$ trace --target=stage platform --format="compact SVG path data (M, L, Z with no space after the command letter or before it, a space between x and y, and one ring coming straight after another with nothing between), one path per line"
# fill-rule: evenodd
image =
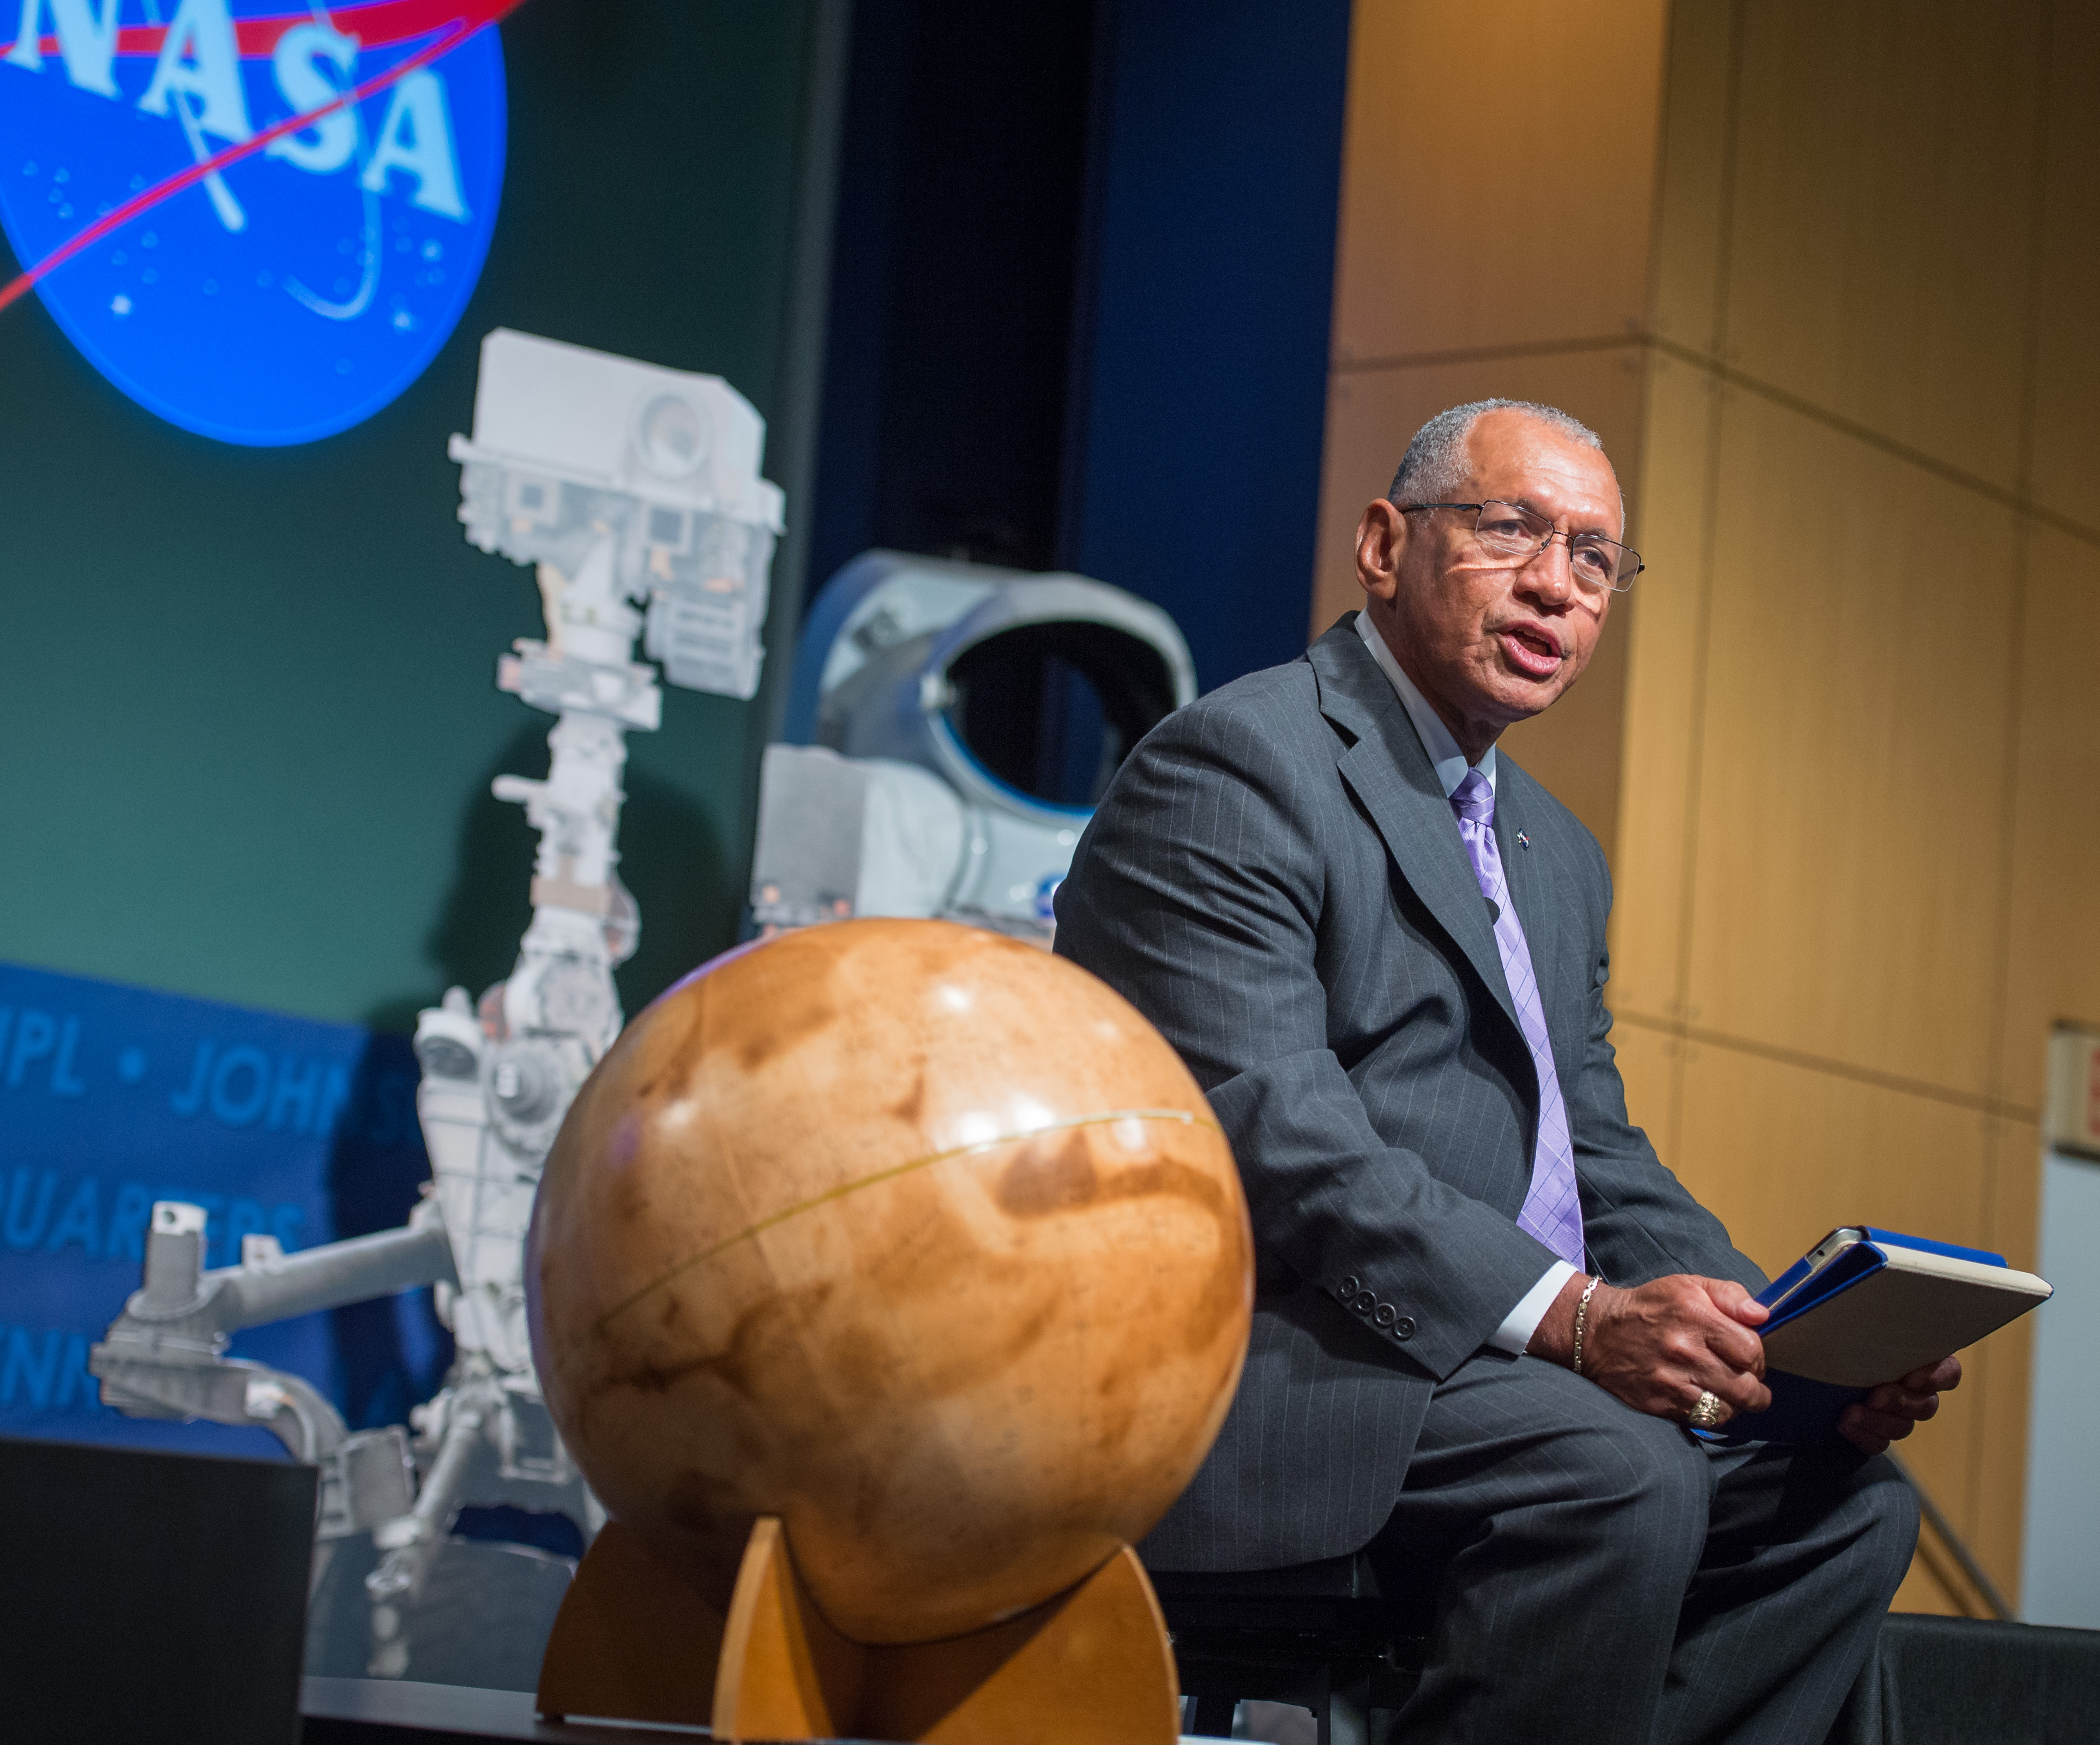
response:
M1883 1629L1873 1677L1862 1681L1829 1738L1828 1745L2085 1745L2100 1730L2100 1633L1898 1615ZM678 1738L708 1739L708 1729L539 1720L530 1693L398 1681L308 1677L302 1684L302 1745L480 1745L480 1742L561 1742L561 1745L662 1745ZM1389 1715L1374 1716L1371 1738L1379 1738Z
M708 1729L583 1721L553 1723L536 1716L531 1693L387 1681L307 1677L302 1688L302 1745L483 1745L483 1742L562 1742L562 1745L665 1745L679 1739L708 1739ZM871 1745L871 1742L839 1741L833 1745Z

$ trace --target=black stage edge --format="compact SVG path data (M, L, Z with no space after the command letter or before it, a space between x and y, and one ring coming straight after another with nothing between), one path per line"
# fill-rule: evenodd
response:
M1855 1689L1829 1737L1829 1745L2087 1745L2100 1735L2100 1632L1914 1615L1891 1615L1881 1633L1875 1659Z
M2100 1632L1895 1614L1884 1625L1876 1656L1829 1735L1829 1745L2085 1745L2100 1734ZM539 1721L529 1693L380 1681L311 1678L304 1681L304 1745L439 1745L439 1742L567 1742L567 1745L631 1745L708 1738L707 1730ZM1374 1716L1370 1737L1380 1738L1390 1711Z
M395 1681L309 1677L303 1681L302 1745L440 1745L448 1741L474 1745L508 1745L508 1741L568 1742L568 1745L669 1745L669 1741L709 1739L709 1729L656 1724L638 1725L606 1721L555 1722L541 1720L535 1714L533 1694ZM840 1741L830 1745L872 1745L872 1742Z
M294 1745L317 1478L312 1465L0 1438L0 1737L12 1745Z
M595 1742L595 1745L665 1745L668 1741L708 1738L708 1730L660 1726L637 1727L610 1723L571 1724L542 1721L535 1714L533 1694L401 1681L308 1677L302 1681L301 1745L439 1745L439 1742Z

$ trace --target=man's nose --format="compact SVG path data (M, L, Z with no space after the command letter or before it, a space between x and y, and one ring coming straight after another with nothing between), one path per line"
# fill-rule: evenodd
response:
M1567 535L1557 529L1549 534L1545 544L1518 571L1518 585L1526 592L1556 604L1564 604L1575 597L1577 588L1573 574L1570 548Z

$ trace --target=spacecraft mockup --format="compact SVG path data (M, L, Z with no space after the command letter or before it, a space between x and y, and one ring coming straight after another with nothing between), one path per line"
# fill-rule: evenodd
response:
M852 560L813 603L798 646L782 742L765 751L751 892L753 923L761 933L850 916L946 917L1048 943L1054 926L1051 902L1092 808L1123 757L1157 721L1195 696L1194 668L1181 633L1165 612L1121 589L1073 574L1039 575L876 549Z

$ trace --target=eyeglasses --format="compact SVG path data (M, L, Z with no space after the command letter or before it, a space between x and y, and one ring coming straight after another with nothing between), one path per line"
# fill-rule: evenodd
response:
M1636 550L1594 533L1560 534L1546 517L1523 505L1491 500L1476 503L1429 503L1394 505L1402 513L1442 509L1476 511L1475 536L1481 550L1520 566L1542 553L1556 536L1565 539L1571 571L1578 587L1587 593L1626 591L1644 566Z

